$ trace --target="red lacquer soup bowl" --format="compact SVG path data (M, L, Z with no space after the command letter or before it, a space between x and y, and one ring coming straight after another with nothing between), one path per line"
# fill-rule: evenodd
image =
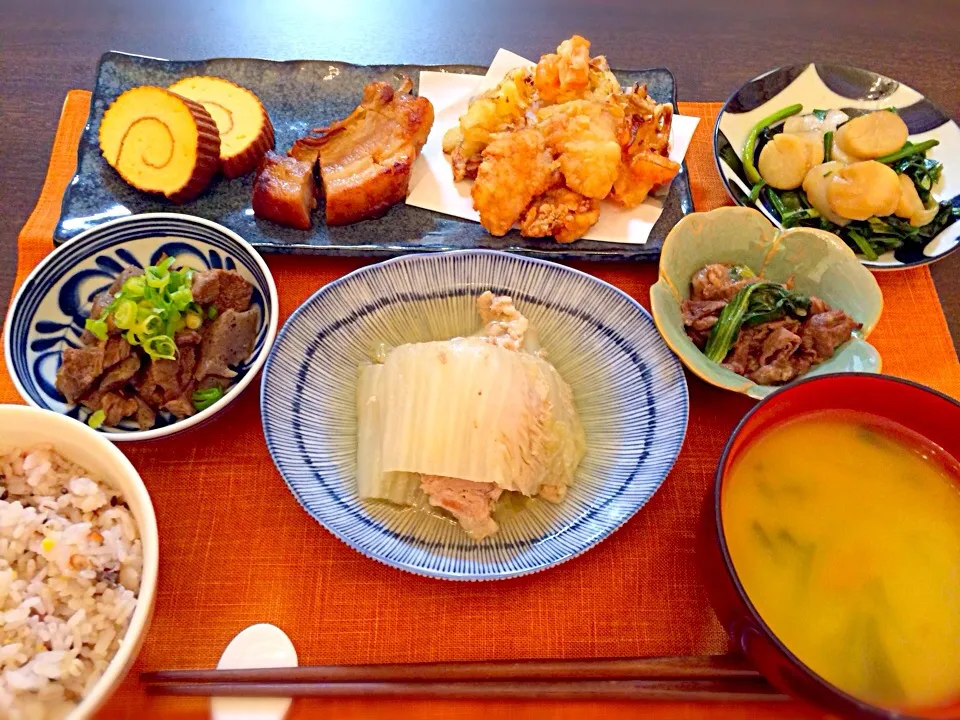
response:
M769 396L751 410L732 433L719 463L714 484L706 499L703 513L698 554L713 607L735 644L778 689L830 712L854 718L960 718L960 698L948 706L929 710L896 711L870 705L838 689L809 669L777 638L753 605L736 573L724 534L721 507L724 484L735 461L749 444L767 429L791 419L817 411L834 410L869 414L894 421L937 445L955 458L960 459L960 403L921 385L883 375L847 373L817 377L794 383Z

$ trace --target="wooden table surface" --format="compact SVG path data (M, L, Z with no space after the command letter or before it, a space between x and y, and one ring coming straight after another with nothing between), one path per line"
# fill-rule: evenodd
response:
M358 63L488 63L500 46L533 57L552 50L560 40L577 31L592 40L594 52L606 54L613 68L669 67L676 76L680 100L724 100L744 81L767 69L784 64L816 60L853 64L886 74L912 86L955 117L960 116L960 81L957 74L956 26L960 20L960 3L956 0L813 0L793 4L775 1L639 0L494 0L459 2L448 0L292 0L205 2L194 0L3 0L0 16L0 233L0 307L5 309L15 268L15 240L39 193L63 97L70 88L92 88L99 54L111 49L173 59L196 59L221 56L334 59ZM931 267L955 343L960 347L960 252Z

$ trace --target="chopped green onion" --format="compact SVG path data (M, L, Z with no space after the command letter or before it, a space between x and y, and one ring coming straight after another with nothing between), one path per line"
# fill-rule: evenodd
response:
M747 180L753 184L757 183L761 177L754 163L754 155L757 137L761 131L767 127L798 113L802 110L802 104L793 104L762 119L750 130L741 155L741 160Z
M203 320L199 314L192 312L188 312L185 319L187 328L193 330L199 329L202 325Z
M173 339L167 335L157 335L146 339L142 342L142 346L149 356L153 359L175 359L176 355L176 345Z
M207 389L195 391L192 396L193 404L197 411L201 411L209 407L225 395L223 390L217 387L212 387Z
M216 318L218 314L217 310L215 306L210 306L207 313L208 319L212 320Z
M757 201L762 190L766 185L765 181L761 179L753 187L748 197L748 202L752 204Z
M188 287L183 287L178 289L170 294L170 304L177 310L185 310L193 301L192 291Z
M906 142L902 148L892 153L876 158L876 161L885 164L889 164L910 156L924 153L935 146L939 145L939 141L935 139L931 139L914 145L910 140Z
M824 134L823 140L824 152L824 162L830 162L832 158L832 150L834 134L834 131L829 131Z
M136 304L133 300L121 300L113 312L114 316L114 321L117 327L123 330L128 330L132 328L137 320L138 308Z
M145 291L146 283L144 276L140 275L129 277L122 286L121 294L126 296L131 299L136 299L143 296Z
M87 330L97 337L97 339L103 341L107 339L108 325L103 319L87 318L84 325L85 329Z
M89 417L87 421L88 426L94 429L98 429L103 423L105 419L105 413L101 408L92 413Z

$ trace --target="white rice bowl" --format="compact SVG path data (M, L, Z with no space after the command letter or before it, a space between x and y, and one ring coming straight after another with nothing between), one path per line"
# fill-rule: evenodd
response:
M141 537L137 515L143 516L146 491L129 462L105 439L92 443L83 431L97 434L72 419L54 416L72 426L65 435L78 437L19 445L0 449L0 719L27 720L86 716L100 705L122 678L137 653L152 607L156 568L155 521L150 507L146 537ZM118 455L120 472L129 467L139 486L130 486L132 498L117 487L131 483L131 478L111 476L106 467L119 464L117 458L98 457L101 474L66 458L84 459L68 449L76 442L86 443L86 454L101 450L100 442ZM0 437L5 444L18 431L7 429L11 409L40 415L41 424L49 423L47 411L0 406ZM145 574L145 543L152 546L146 556L148 567ZM141 589L148 589L148 598L140 599Z

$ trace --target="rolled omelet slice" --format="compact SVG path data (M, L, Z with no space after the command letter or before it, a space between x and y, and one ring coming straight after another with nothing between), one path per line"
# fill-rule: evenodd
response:
M161 194L178 203L193 199L206 188L218 168L220 152L220 137L215 122L202 105L158 87L142 86L124 92L105 111L99 130L99 141L102 155L127 183L143 191Z
M226 177L233 178L246 174L257 167L267 151L274 147L274 130L266 110L256 95L247 89L221 78L208 76L195 76L182 79L168 88L172 92L202 104L215 121L221 137L220 154L221 170Z

